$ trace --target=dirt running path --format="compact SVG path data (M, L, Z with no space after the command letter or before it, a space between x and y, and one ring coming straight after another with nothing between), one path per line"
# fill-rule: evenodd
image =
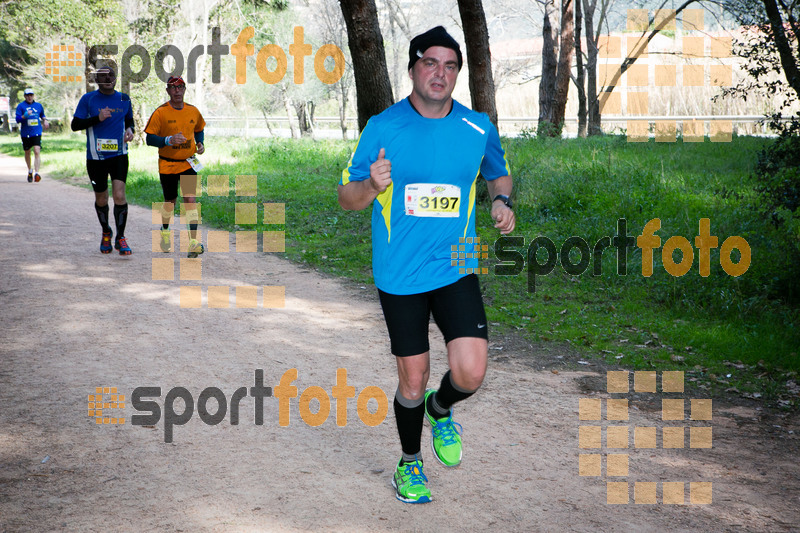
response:
M285 285L287 305L282 309L180 309L178 281L152 281L151 258L168 256L150 252L150 212L132 206L127 233L135 254L128 258L98 253L99 235L90 192L45 178L39 185L25 182L22 160L0 157L0 531L725 531L796 531L800 518L797 421L773 419L754 409L714 404L713 449L687 449L678 450L630 449L630 476L621 478L578 476L578 399L603 397L604 376L596 373L536 371L537 350L513 349L497 337L491 343L492 362L485 387L456 414L464 427L465 459L460 469L448 470L436 463L425 440L423 451L435 503L415 507L395 501L389 479L399 451L391 408L384 423L370 428L358 419L355 399L348 402L348 426L336 426L334 404L327 422L312 428L301 420L297 398L292 400L289 427L279 427L277 398L265 398L264 425L253 424L253 397L242 399L239 425L231 425L229 415L217 426L204 425L197 414L185 425L175 427L173 443L164 443L164 419L150 429L131 425L132 405L125 406L126 425L97 425L87 415L87 397L98 386L114 386L129 397L137 386L161 386L163 398L174 387L184 386L196 400L205 387L219 387L229 399L238 387L253 387L255 369L263 369L265 385L275 387L286 370L297 368L299 392L315 384L330 393L338 368L347 368L349 384L358 392L368 386L379 386L391 401L395 389L394 365L373 287L362 289L327 278L269 254L206 254L203 260L203 285ZM701 505L686 505L607 505L605 481L713 481L713 504ZM661 426L657 404L633 401L629 422L595 422L601 425ZM444 370L443 348L437 339L432 375L438 380Z

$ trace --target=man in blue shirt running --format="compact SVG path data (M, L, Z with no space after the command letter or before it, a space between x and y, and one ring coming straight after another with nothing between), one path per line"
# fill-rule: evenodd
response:
M34 90L28 87L24 92L24 101L18 104L15 115L16 122L20 124L20 133L24 151L26 164L28 169L27 182L38 182L42 179L39 173L40 165L41 138L43 129L49 128L49 123L46 118L43 106L39 103L34 101ZM31 166L31 148L34 152L34 164Z
M346 210L360 210L372 205L373 273L397 365L399 381L393 404L403 454L392 477L397 499L409 503L426 503L432 499L423 470L420 446L423 421L426 417L432 427L431 446L434 456L447 467L459 466L462 455L461 426L452 420L452 405L473 395L483 382L488 360L487 323L478 281L475 241L476 182L479 175L486 179L492 202L491 215L501 233L510 233L516 225L511 203L512 181L496 129L485 114L473 112L451 97L463 61L459 45L440 25L412 39L409 51L409 74L413 86L411 95L368 121L338 187L339 204ZM432 314L445 339L449 366L438 390L426 390L430 372L429 321Z
M116 75L111 67L101 67L95 72L98 89L81 96L71 124L72 131L87 130L87 172L95 194L95 208L102 230L100 249L101 253L107 254L112 252L111 240L113 235L109 222L108 189L108 177L111 179L114 202L114 215L117 233L114 246L121 255L131 255L132 251L128 244L124 235L128 210L125 191L128 168L127 143L133 139L134 123L131 98L126 94L115 91Z

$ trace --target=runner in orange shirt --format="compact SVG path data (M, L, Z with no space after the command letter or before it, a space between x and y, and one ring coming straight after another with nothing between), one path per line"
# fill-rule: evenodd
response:
M145 129L147 145L159 147L159 172L165 203L162 211L161 250L168 253L171 248L171 234L169 230L169 220L173 212L180 184L188 222L190 241L188 247L188 257L193 258L204 252L204 247L197 237L198 214L196 205L197 185L197 171L203 167L195 157L204 153L205 148L203 143L205 122L200 111L194 106L183 101L186 87L183 78L173 76L168 79L166 90L170 99L155 110L149 120Z

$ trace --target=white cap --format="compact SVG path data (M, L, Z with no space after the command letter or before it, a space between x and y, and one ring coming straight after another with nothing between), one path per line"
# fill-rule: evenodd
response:
M26 88L24 91L24 95L33 95L34 93L33 89L29 88Z

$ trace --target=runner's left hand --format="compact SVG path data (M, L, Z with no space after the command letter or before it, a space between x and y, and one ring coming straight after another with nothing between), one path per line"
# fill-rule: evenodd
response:
M204 153L205 149L204 144L199 142L197 143L196 144L196 153L197 155L201 155Z
M124 142L129 142L133 140L134 136L133 130L131 128L127 128L125 131L124 138Z
M512 232L515 227L515 215L512 209L499 201L493 203L491 213L492 219L496 222L494 227L499 229L502 234L507 234Z

